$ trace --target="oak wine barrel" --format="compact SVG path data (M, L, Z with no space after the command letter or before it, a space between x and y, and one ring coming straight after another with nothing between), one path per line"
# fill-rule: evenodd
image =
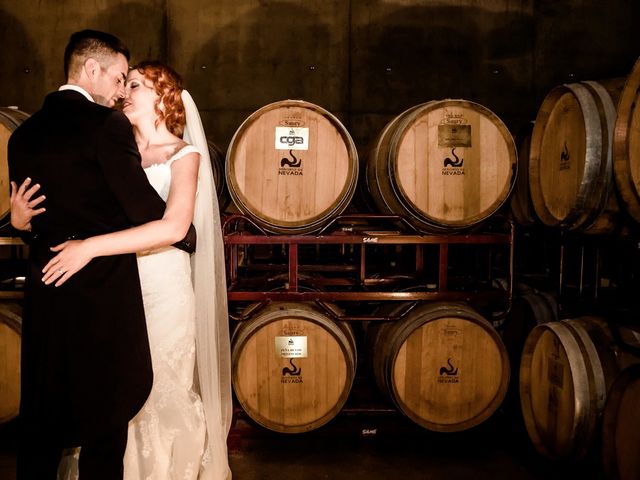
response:
M0 107L0 227L4 224L4 220L8 215L10 211L10 184L8 167L7 148L9 138L13 132L29 115L15 108Z
M22 311L20 305L12 302L0 302L0 424L7 422L18 415L20 398L20 359L21 345Z
M385 322L372 322L367 331L367 341L370 363L378 388L390 398L400 411L416 423L430 430L445 432L461 431L479 424L492 415L500 405L506 393L509 380L509 363L506 350L499 336L490 323L473 309L463 303L422 303L410 310L399 321ZM397 316L407 305L385 306L384 315Z
M224 211L230 202L228 190L226 186L225 173L225 157L221 149L211 140L207 139L208 148L216 192L220 212Z
M334 321L329 314L313 304L303 303L274 302L256 313L248 320L241 321L232 336L232 382L237 399L244 410L255 422L273 431L285 433L298 433L313 430L330 421L342 408L350 392L356 369L356 344L350 325L344 322Z
M529 183L529 176L528 172L529 166L529 155L531 139L530 131L524 137L520 144L518 152L518 173L517 177L510 201L510 209L516 223L522 226L531 226L537 223L537 219L531 198Z
M516 179L517 155L513 138L504 124L495 114L482 105L464 100L440 100L426 103L412 107L391 120L378 135L367 160L366 173L367 186L380 212L404 216L418 229L428 232L439 232L463 229L483 221L497 211L508 198Z
M542 324L534 328L526 340L520 366L520 396L522 412L528 434L535 448L542 454L553 459L582 459L593 447L598 437L602 413L604 408L607 392L619 372L616 349L608 326L602 319L595 317L581 317Z
M321 107L301 100L284 100L267 105L250 115L235 132L227 151L226 168L227 185L232 199L238 209L267 231L286 234L306 233L318 230L346 208L355 192L358 175L358 158L354 143L346 129L336 117Z
M625 79L614 79L600 82L591 81L557 86L548 93L538 111L531 138L529 165L529 179L531 196L537 217L547 226L591 234L603 234L612 232L618 223L619 209L614 189L612 148L613 130L616 119L616 104Z
M629 214L636 222L640 222L640 60L639 58L628 77L620 98L615 126L613 142L614 170L616 183L621 198L621 202Z
M637 480L640 476L640 414L638 410L640 403L640 365L633 365L624 370L612 386L605 407L603 419L603 435L602 444L603 464L608 478L612 480Z
M514 367L518 365L526 339L531 331L538 325L550 322L558 321L558 303L556 298L553 294L519 283L515 288L511 306L502 330L502 338L509 353L509 357Z

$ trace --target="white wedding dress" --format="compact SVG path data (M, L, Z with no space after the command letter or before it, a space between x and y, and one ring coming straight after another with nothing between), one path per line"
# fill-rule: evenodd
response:
M129 423L127 444L124 460L124 480L197 480L202 468L205 472L213 458L208 444L204 410L200 396L194 389L194 377L196 358L195 294L192 282L191 259L189 254L174 247L165 247L137 254L137 260L153 368L153 384L151 392L141 411ZM171 181L171 164L190 153L199 151L193 146L187 145L162 164L156 164L144 169L149 181L166 203ZM78 451L72 459L66 458L67 470L61 477L69 480L78 478L77 469Z
M127 447L124 459L125 480L197 479L201 463L211 461L205 450L205 422L202 402L199 396L193 389L196 354L195 347L195 298L191 278L190 254L173 247L166 247L159 250L138 254L138 263L154 376L151 393L141 411L129 424ZM192 146L186 146L164 163L153 165L145 169L149 181L163 199L167 201L171 179L171 164L189 153L198 151Z

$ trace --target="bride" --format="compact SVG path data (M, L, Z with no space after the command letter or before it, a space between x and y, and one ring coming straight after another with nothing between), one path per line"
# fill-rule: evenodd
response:
M43 280L47 284L61 285L94 258L98 256L137 252L137 257L153 366L154 380L150 395L142 409L129 423L127 447L124 458L124 480L150 479L155 480L174 479L225 480L231 477L227 456L226 441L231 418L230 358L224 259L220 220L206 141L197 109L178 74L169 67L159 62L142 62L133 68L127 77L123 111L132 123L144 170L151 184L167 203L163 219L126 230L80 240L68 241L52 249L59 253L45 266ZM27 204L36 190L23 185L17 191L13 184L12 206L15 216L40 214L45 209L28 209ZM194 257L171 246L193 222L197 233L197 248ZM74 461L67 461L62 475L71 479L76 476Z

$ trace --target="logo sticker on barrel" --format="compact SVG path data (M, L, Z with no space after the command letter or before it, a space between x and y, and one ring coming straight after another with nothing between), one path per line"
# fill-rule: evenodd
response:
M307 336L276 336L275 341L276 355L280 358L307 358Z
M285 366L282 371L281 383L303 383L300 366L294 363L294 359L303 358L307 357L307 336L276 336L275 341L276 355L280 358L289 358L289 366Z
M309 147L309 128L305 127L287 127L279 126L275 128L275 148L278 150L288 150L289 154L282 157L280 161L280 165L278 175L292 175L303 176L302 159L299 152L297 156L293 151L307 151Z
M471 126L468 122L463 113L459 113L445 109L444 112L444 118L438 126L438 147L443 148L451 149L451 153L444 158L442 172L442 176L464 175L464 171L463 166L464 160L460 151L456 152L456 148L471 148L472 144Z
M471 148L471 125L459 123L443 123L438 125L438 147L456 147ZM445 122L461 122L465 121L462 117L454 119L446 118Z
M309 128L303 127L285 127L279 126L275 128L275 148L279 150L309 150Z

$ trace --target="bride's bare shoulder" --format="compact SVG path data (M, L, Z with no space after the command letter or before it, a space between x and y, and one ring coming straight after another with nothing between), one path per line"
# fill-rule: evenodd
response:
M168 147L168 151L169 155L168 154L168 159L172 157L182 150L182 149L188 145L186 142L181 139L180 139Z

